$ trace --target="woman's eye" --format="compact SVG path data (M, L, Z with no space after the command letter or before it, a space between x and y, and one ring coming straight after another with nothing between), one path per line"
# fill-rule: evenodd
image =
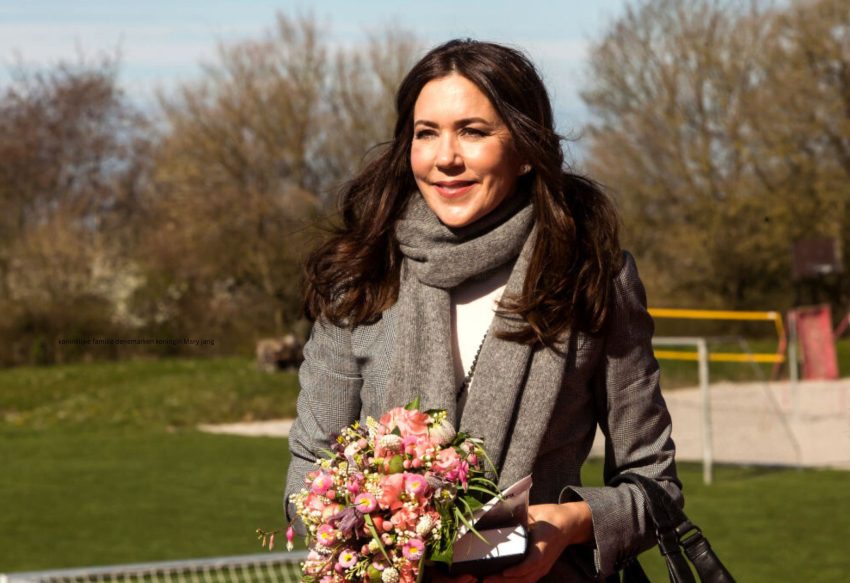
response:
M483 137L487 135L486 131L474 128L468 127L462 129L462 134L474 137Z
M418 140L426 138L435 135L435 132L432 130L420 130L416 132L415 131L414 138Z

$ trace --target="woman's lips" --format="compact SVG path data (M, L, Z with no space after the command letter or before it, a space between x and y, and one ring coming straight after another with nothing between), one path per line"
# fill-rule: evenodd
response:
M458 181L456 182L446 182L434 183L434 187L441 196L445 198L456 198L462 196L468 192L476 183L471 181Z

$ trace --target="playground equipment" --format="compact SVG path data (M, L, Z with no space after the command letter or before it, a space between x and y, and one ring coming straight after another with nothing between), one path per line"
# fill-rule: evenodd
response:
M776 353L756 353L749 351L746 343L742 343L743 352L709 352L707 338L701 337L655 337L652 345L666 347L654 352L657 359L692 361L698 362L699 383L701 396L703 463L703 482L708 485L713 482L713 456L709 370L709 361L725 362L750 363L754 366L759 363L773 363L773 377L777 376L780 365L790 359L791 389L795 412L798 404L797 393L796 344L794 338L789 345L781 314L775 311L745 311L650 308L649 313L655 318L667 318L701 320L752 321L773 322L777 334L778 346ZM781 408L765 383L765 391L774 411L780 420L794 450L799 464L801 457L800 446ZM673 350L669 347L694 346L695 351ZM789 358L784 354L789 349Z

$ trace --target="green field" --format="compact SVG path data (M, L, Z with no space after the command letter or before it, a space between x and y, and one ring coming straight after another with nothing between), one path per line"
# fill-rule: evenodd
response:
M4 468L0 489L3 511L0 516L0 572L254 553L262 551L253 532L259 527L270 530L282 524L282 494L288 455L285 439L219 436L192 431L39 431L3 431L0 453Z
M291 416L296 384L294 374L266 375L254 371L247 359L225 359L126 363L108 363L0 371L0 508L0 572L253 553L261 551L253 531L280 526L282 489L288 457L285 440L203 434L191 428L197 423ZM706 531L716 549L740 581L845 581L850 570L846 536L850 529L850 472L727 467L717 467L715 486L702 486L699 465L681 466L689 516ZM657 551L650 550L643 561L654 580L665 581ZM602 463L593 460L585 468L585 483L599 484Z
M200 423L259 420L294 416L298 385L295 373L269 374L258 371L249 359L232 357L211 359L165 359L13 368L0 371L0 424L13 427L36 429L72 428L90 430L96 428L118 428L159 429L193 427Z
M4 431L0 449L5 471L0 487L4 510L0 517L0 572L174 559L260 552L253 530L280 525L280 499L287 461L285 440L211 435L190 431L160 432L106 430L93 432L33 431ZM709 536L717 552L741 581L845 581L850 568L850 559L842 533L850 532L850 473L835 471L806 471L719 467L715 486L702 486L700 466L688 464L681 467L689 514ZM665 580L657 550L646 552L643 562L655 581ZM602 465L596 460L585 467L585 482L598 485Z

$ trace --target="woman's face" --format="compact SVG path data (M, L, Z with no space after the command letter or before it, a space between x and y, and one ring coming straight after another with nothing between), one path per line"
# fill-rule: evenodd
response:
M411 147L411 168L418 186L427 204L443 223L451 227L463 227L479 219L494 209L512 194L522 165L513 149L511 134L489 100L471 81L456 73L429 82L422 88L414 107L414 135Z

